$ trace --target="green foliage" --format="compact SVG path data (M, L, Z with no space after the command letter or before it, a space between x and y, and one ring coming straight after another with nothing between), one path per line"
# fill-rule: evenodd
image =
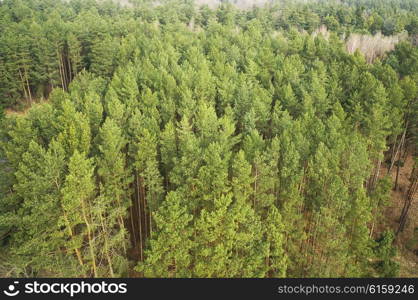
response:
M406 76L416 74L418 70L418 49L408 42L402 42L397 44L394 51L388 58L388 63L402 76Z
M397 253L396 249L393 245L393 241L395 237L393 231L385 231L382 235L377 241L377 244L374 249L374 253L376 257L377 261L374 263L374 267L378 276L381 277L394 277L398 276L399 272L399 264L393 260Z
M389 145L406 130L406 150L417 145L417 50L414 40L401 42L385 58L368 63L359 51L349 55L341 38L353 32L395 34L405 29L411 34L416 33L417 1L379 0L355 0L342 3L321 1L287 1L281 6L272 5L242 10L227 2L216 8L196 7L189 1L164 1L154 8L152 1L133 1L133 7L119 7L111 2L34 0L6 1L0 1L0 256L7 256L7 262L0 264L12 276L120 277L134 275L154 277L327 277L396 276L398 267L394 261L393 233L385 232L378 241L372 239L390 226L381 218L389 201L391 181L379 173Z
M199 218L196 222L196 239L197 247L195 255L196 262L194 268L194 274L198 277L259 277L263 275L261 268L262 266L263 258L260 254L260 241L254 239L256 232L259 232L261 226L260 222L249 205L241 202L232 203L231 193L214 199L213 209L203 209Z
M93 173L94 169L91 159L86 159L85 154L81 154L76 150L69 161L68 168L68 172L62 190L62 196L63 222L66 226L68 231L67 243L66 247L69 249L79 249L83 247L86 239L88 243L86 251L76 253L81 264L85 272L93 272L93 276L98 277L95 254L97 251L96 241L93 236L97 229L97 221L92 218L91 210L93 210L96 186L93 180Z
M96 212L99 216L102 228L105 235L104 248L108 260L109 268L109 272L111 276L124 274L127 270L126 253L129 243L127 230L125 226L124 219L127 214L127 209L130 205L129 197L130 193L128 187L132 179L126 169L126 159L125 155L122 151L126 144L121 130L112 119L108 118L104 123L99 132L99 154L97 158L97 164L98 168L97 173L100 181L99 190L100 196L98 200L98 211Z
M190 267L192 263L191 251L194 245L192 239L193 231L190 222L194 219L192 215L188 213L179 193L174 192L170 192L166 197L159 209L153 216L157 227L157 232L151 237L149 249L146 252L146 260L140 263L136 268L138 272L143 272L145 277L178 277L182 278L191 276Z

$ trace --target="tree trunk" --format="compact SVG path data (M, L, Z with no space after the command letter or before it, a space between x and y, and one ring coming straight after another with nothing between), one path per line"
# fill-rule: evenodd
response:
M398 160L397 169L395 183L394 190L396 191L398 188L398 181L400 169L400 160Z
M104 250L106 258L108 262L110 277L114 277L114 274L112 262L109 252L108 239L108 235L106 226L104 222L104 219L101 212L100 214L100 219L104 236Z
M398 140L397 142L398 137L396 135L395 140L395 141L393 145L392 145L390 161L390 165L391 165L394 159L395 155L395 149L397 148L397 144ZM387 168L387 176L390 172L390 168Z
M411 183L407 193L403 209L400 218L400 224L398 230L396 234L397 235L404 230L405 225L408 213L410 208L412 204L413 199L418 187L418 175L416 171L416 169L414 169L412 174L411 175Z
M71 240L74 236L74 234L73 232L69 221L66 213L64 211L64 219L67 225L68 231L71 238ZM80 250L77 248L74 249L74 250L76 254L78 260L81 266L84 266L84 262L83 262Z
M406 131L406 127L405 129L402 136L397 148L396 152L392 160L391 161L390 167L389 167L387 175L388 174L391 172L391 171L395 162L396 158L396 156L398 156L399 151L404 139L405 139Z
M401 141L399 154L397 164L397 169L395 183L394 190L396 191L398 188L398 181L400 169L400 167L402 156L402 151L404 147L405 139L405 133L404 131L403 139Z
M382 160L380 157L376 163L375 167L373 170L373 174L369 177L369 181L368 184L367 189L369 193L375 188L378 177L380 173L380 169Z
M142 220L141 203L140 190L138 174L136 174L136 190L137 198L138 210L138 214L139 234L139 243L140 257L140 261L143 261L143 239L142 224Z
M72 69L70 58L69 50L68 49L68 44L67 46L67 53L66 58L68 71L69 83L71 82L73 78Z
M82 201L82 212L84 220L85 223L87 228L88 238L89 250L92 261L92 264L94 276L96 279L98 276L96 262L94 245L94 241L92 238L92 230L90 222L88 220L85 205L84 201Z
M121 230L125 229L124 221L122 216L119 216L118 218L118 222ZM122 244L123 251L125 255L127 254L127 250L126 245L127 244L123 243ZM120 200L118 196L117 199L117 204L120 208L121 207L120 202Z
M140 195L140 199L142 202L142 209L144 216L143 220L144 222L144 226L145 238L147 237L149 233L148 228L149 230L148 224L147 209L147 205L145 197L145 193L144 182L143 178L140 175L139 177L139 181Z
M32 97L30 89L30 84L29 86L27 71L26 67L24 67L25 73L25 78L28 92L30 104L32 105Z
M60 54L58 48L58 46L56 51L57 55L57 58L59 62L59 69L61 84L63 90L65 90L65 86L63 76L62 64Z
M130 222L132 235L132 239L134 247L135 249L137 245L136 230L134 222L135 216L134 217L135 203L135 199L133 199L133 203L130 208Z
M31 100L30 100L29 95L26 89L26 84L20 69L19 70L19 76L20 76L23 89L26 100L28 100L29 102L29 104L31 104Z

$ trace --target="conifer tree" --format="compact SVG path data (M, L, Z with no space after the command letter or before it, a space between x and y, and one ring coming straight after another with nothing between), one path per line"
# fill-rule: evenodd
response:
M203 209L195 225L196 244L194 269L193 274L199 277L259 277L263 275L262 263L263 259L261 248L261 240L255 238L255 232L261 230L260 222L250 206L241 201L233 203L232 194L227 194L214 199L213 209Z
M374 267L378 275L382 277L394 277L398 276L399 268L399 264L392 260L396 255L396 248L392 245L394 238L393 232L389 231L385 231L382 235L377 241L377 244L374 250L377 260L374 265Z
M192 239L193 231L191 222L194 217L186 211L187 209L182 200L181 195L177 192L169 192L159 209L153 216L156 224L156 230L152 235L149 243L149 247L145 252L146 257L144 263L139 263L136 268L139 272L143 272L145 277L191 277L192 256L191 252L194 245Z
M264 233L266 240L266 263L267 271L266 276L271 277L286 277L287 261L287 255L284 250L283 246L284 242L284 226L282 222L282 218L277 208L273 204L269 208L265 222L264 229Z
M91 159L86 159L85 154L81 154L76 150L69 161L68 168L68 172L62 190L62 205L64 213L67 217L68 221L67 227L69 232L73 232L75 234L69 237L69 243L68 248L74 247L86 249L81 254L81 260L83 263L83 271L89 276L98 277L98 262L100 258L96 257L97 253L96 236L97 232L98 220L93 219L92 208L95 204L95 184L93 174L94 168Z
M99 149L100 153L97 162L100 185L99 189L100 197L96 200L100 203L97 208L97 213L101 224L101 228L105 245L104 249L109 265L109 272L111 277L126 272L127 265L126 256L128 245L128 233L124 221L127 214L127 210L130 206L128 186L132 179L129 173L125 169L126 159L123 150L126 144L121 130L112 119L107 118L100 130L100 142Z
M74 236L74 232L67 229L66 225L69 221L68 216L62 211L61 194L64 180L65 164L65 153L59 142L53 141L46 151L33 140L29 145L28 151L22 156L22 160L15 174L17 182L14 186L18 195L23 201L22 205L15 216L15 225L19 229L19 233L15 238L14 242L17 247L14 251L37 271L53 268L49 261L59 260L63 263L72 259L78 262L80 268L82 264L81 250L78 244L67 248L65 254L61 253L60 248L67 246L66 235Z
M119 6L107 1L0 0L0 108L0 152L0 276L118 277L132 275L155 277L374 277L397 276L399 267L395 261L397 243L393 243L391 214L383 214L390 202L392 179L381 172L390 174L396 166L393 186L398 194L404 190L403 169L415 154L418 139L417 120L417 79L418 53L416 43L417 22L411 1L359 1L295 3L243 9L224 2L220 7L195 9L191 1L163 1L154 7L150 1L130 1L131 5ZM397 231L406 239L413 220L407 223L416 184L415 167ZM410 33L409 40L397 43L391 51L382 50L398 37L372 37L377 43L357 46L379 31L389 34L403 31Z

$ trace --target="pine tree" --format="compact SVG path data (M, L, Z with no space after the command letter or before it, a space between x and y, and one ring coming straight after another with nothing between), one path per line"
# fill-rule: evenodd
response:
M171 183L176 187L184 189L184 196L189 196L192 198L195 191L194 183L198 170L202 163L202 150L199 144L199 140L195 135L188 119L188 117L183 117L177 130L178 142L178 157L174 157L173 161L174 163L174 167L169 175L170 184ZM191 207L197 204L190 203Z
M286 277L287 261L287 255L284 250L284 234L285 230L284 225L282 222L282 218L277 208L273 205L271 205L268 211L264 227L264 233L266 240L266 263L267 271L266 276L273 277Z
M99 189L100 197L96 200L99 202L96 213L100 219L103 235L104 250L108 261L109 273L111 277L118 274L122 274L127 271L127 266L126 255L128 246L128 233L124 221L127 215L127 211L130 205L128 186L132 180L130 175L125 169L126 159L123 150L126 144L121 130L112 119L107 118L100 130L100 142L99 149L100 153L97 162L100 185Z
M115 58L117 51L119 47L119 43L117 39L109 36L104 36L103 38L97 39L92 42L91 52L89 59L91 61L90 70L94 74L101 77L108 78L112 75L115 70Z
M374 267L378 275L382 277L394 277L398 276L399 272L399 264L393 260L397 253L396 249L393 245L394 236L393 232L389 231L385 231L382 235L377 241L377 244L374 250L377 260L374 264Z
M59 108L57 119L57 127L60 132L57 138L58 142L62 144L69 158L73 153L76 149L81 153L89 153L91 145L91 131L88 120L83 113L77 112L74 104L68 99L64 99Z
M145 261L137 265L136 270L143 273L145 277L191 277L192 258L191 253L194 244L192 240L193 231L191 224L193 216L187 212L187 209L183 202L179 193L175 192L169 192L159 209L153 216L156 224L156 230L152 235L149 243L149 247L145 252Z
M193 274L198 277L261 277L264 273L262 267L263 256L262 256L260 236L257 239L255 233L261 230L260 222L250 206L242 201L238 201L233 204L232 194L227 194L213 200L213 209L203 209L198 219L195 224L196 236L195 260Z
M387 161L387 174L397 167L394 186L397 191L403 163L413 154L418 140L417 119L417 79L416 18L409 2L393 10L394 3L314 3L285 3L281 6L256 7L243 11L225 3L214 9L205 7L196 11L191 1L164 1L155 7L143 1L131 1L133 7L120 7L109 1L0 0L0 108L0 160L0 276L31 277L109 277L128 276L136 263L141 277L331 277L398 276L398 265L394 262L396 253L393 234L385 231L390 225L382 214L390 198L391 179L381 175ZM339 38L355 32L364 41L367 33L396 33L402 30L410 32L410 41L398 42L392 52L369 56L362 46L351 55L352 45ZM415 167L397 230L407 236L406 223L416 186Z
M142 250L146 237L152 234L154 226L152 220L153 211L156 211L160 203L163 192L163 181L160 173L157 149L157 133L150 131L144 123L144 119L149 119L140 116L139 112L135 112L131 120L130 129L132 137L132 142L129 146L130 153L130 158L132 162L134 178L135 194L135 198L134 207L139 215L132 214L131 209L131 218L138 218L138 230L140 246L140 257L142 257Z
M354 195L351 206L346 218L347 228L347 232L349 240L349 254L351 258L345 267L344 276L354 277L358 277L367 275L369 271L369 260L373 257L372 248L373 244L370 238L370 232L368 225L372 218L370 200L366 195L364 189L360 189Z
M70 33L67 37L68 57L70 61L70 79L73 79L78 73L82 68L83 63L82 60L82 49L80 41L77 38L73 33Z
M60 252L60 248L67 246L66 239L67 234L73 237L74 233L69 231L66 225L69 221L68 216L62 211L61 194L64 180L65 162L65 152L57 141L53 141L47 151L32 141L29 146L28 150L23 156L18 169L15 174L17 181L14 187L18 195L23 201L21 208L17 211L15 224L20 232L15 236L13 243L16 247L13 251L17 254L37 271L48 270L53 272L51 261L58 261L65 265L64 261L68 261L67 268L71 260L78 261L78 267L73 272L78 275L82 263L81 251L79 245L75 245L66 249L65 253Z
M300 104L297 99L293 91L292 86L288 83L287 85L283 86L280 90L279 94L279 98L280 104L283 109L288 111L292 116L296 117L299 115L300 111Z
M174 162L177 157L178 159L178 143L176 133L176 129L173 123L169 121L166 125L164 129L161 133L160 141L161 161L163 166L164 172L166 190L169 186L169 175L174 167Z
M244 151L240 150L236 155L233 161L232 166L232 178L231 182L233 194L235 199L244 199L244 201L250 201L250 196L252 193L252 185L255 179L251 176L252 170L251 165L246 161Z
M194 185L196 190L193 194L196 198L198 207L196 208L207 207L215 199L226 193L231 189L227 186L228 176L228 171L229 155L222 153L222 149L218 143L211 143L203 152L203 166L200 167Z
M67 248L71 249L73 247L86 249L81 254L80 261L83 265L87 276L91 275L95 277L99 277L97 262L100 259L96 257L97 253L96 237L98 220L94 219L90 208L94 205L96 188L93 175L94 168L92 164L92 160L85 157L85 154L81 154L76 150L69 161L68 168L68 174L65 179L62 190L62 207L68 223L66 225L70 234ZM87 239L87 246L83 245Z

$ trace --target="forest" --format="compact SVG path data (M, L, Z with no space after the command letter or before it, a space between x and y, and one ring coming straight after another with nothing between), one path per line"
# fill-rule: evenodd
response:
M254 277L418 277L418 127L418 2L414 0L323 0L298 1L272 0L242 8L234 1L221 1L211 6L190 0L133 0L121 2L109 0L1 0L0 5L0 277L165 277L241 278Z

